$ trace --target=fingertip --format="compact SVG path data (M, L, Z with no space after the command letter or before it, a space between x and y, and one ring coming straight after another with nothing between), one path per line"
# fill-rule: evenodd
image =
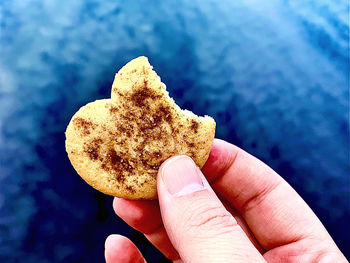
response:
M146 204L142 201L129 200L121 198L115 198L113 202L113 206L115 213L125 221L129 222L132 221L132 222L137 221L141 221L144 215L144 210L143 208Z
M112 205L115 212L116 213L117 213L118 203L120 198L116 197L114 197Z
M105 241L105 258L107 263L114 263L118 262L118 258L120 258L120 252L125 243L124 239L122 236L114 234L112 234L107 237Z
M113 202L113 207L116 214L128 224L132 227L139 231L143 233L150 233L155 229L162 225L161 217L158 202L158 200L129 200L121 198L115 198Z
M142 255L136 246L127 238L123 236L115 234L114 234L107 236L105 243L105 258L107 263L113 263L126 262L124 263L133 262L144 262L144 259Z
M119 240L120 235L114 234L112 234L108 236L105 241L105 251L107 248L107 250L111 248L116 241L117 243L118 238Z
M223 140L218 139L214 139L214 141L208 158L206 162L202 168L202 172L210 183L214 181L221 175L227 171L234 162L238 154L241 149L234 145L227 142Z

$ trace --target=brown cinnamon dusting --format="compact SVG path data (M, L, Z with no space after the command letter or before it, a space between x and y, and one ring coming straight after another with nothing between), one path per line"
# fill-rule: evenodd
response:
M113 149L108 149L110 150L106 153L106 157L102 160L101 168L107 171L111 170L115 172L116 177L115 178L118 182L122 182L126 179L123 173L125 171L129 173L131 173L133 169L133 168L129 162L129 160L124 159L118 155L116 151Z
M85 136L90 134L90 129L93 129L97 126L91 122L84 119L80 117L76 117L73 121L73 125L74 124L76 128L81 129L82 133L82 135L86 135Z
M192 123L190 127L196 134L198 132L198 128L199 126L198 122L197 122L194 120L192 120Z
M135 193L136 192L134 188L131 186L126 186L125 188L131 193Z
M172 119L171 112L169 106L166 106L166 107L162 104L161 104L158 110L162 113L165 118L165 120L169 123L173 122L172 121Z
M148 87L148 83L147 80L144 80L144 85L143 87L139 87L136 91L133 92L131 96L131 100L136 106L141 107L145 107L146 105L146 100L149 99L153 99L160 98L161 96L156 94L153 90Z
M99 153L100 147L103 142L102 139L94 139L87 145L86 145L84 150L89 156L91 160L97 160L99 157Z
M117 130L127 135L127 137L131 137L132 134L131 133L132 128L133 130L132 126L128 125L119 124L118 126L117 124Z
M160 151L156 151L152 153L152 157L154 158L158 158L157 159L162 157L162 153Z
M195 144L191 142L186 142L188 146L192 148L195 147Z
M120 110L116 107L111 106L109 109L110 113L114 114Z
M195 153L191 151L190 153L189 151L189 156L193 159L194 159L196 158L196 154Z

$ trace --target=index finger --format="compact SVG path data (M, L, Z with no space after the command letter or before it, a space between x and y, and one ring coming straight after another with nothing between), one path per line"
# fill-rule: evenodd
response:
M210 155L207 162L202 169L205 175L217 194L240 212L258 241L266 250L279 246L291 243L308 237L319 238L321 240L330 238L325 228L307 204L285 180L264 163L241 149L233 145L221 140L215 139Z

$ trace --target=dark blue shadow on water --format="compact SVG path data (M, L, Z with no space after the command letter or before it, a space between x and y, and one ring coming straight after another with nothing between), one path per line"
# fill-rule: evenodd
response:
M136 243L149 262L167 262L141 234L131 229L113 213L112 198L96 191L82 180L71 167L64 148L64 131L72 115L83 105L93 100L109 97L114 75L118 69L131 59L141 55L146 55L179 105L198 114L213 116L217 123L216 137L226 140L239 146L267 163L289 182L307 202L321 220L346 256L350 257L349 156L349 5L347 1L303 0L241 1L116 1L89 0L67 1L5 1L0 2L0 73L0 262L7 262L92 262L103 262L104 239L111 233L125 234Z

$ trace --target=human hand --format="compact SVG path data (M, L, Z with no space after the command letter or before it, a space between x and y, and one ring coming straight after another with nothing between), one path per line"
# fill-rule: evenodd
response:
M159 170L157 181L158 200L150 201L134 201L115 198L113 205L116 214L132 227L139 231L168 258L176 262L298 262L347 262L320 221L304 201L286 181L265 164L237 147L221 140L215 139L209 158L201 172L189 157L183 156L172 157L163 163ZM119 235L112 235L107 238L105 245L105 257L107 263L132 262L145 262L140 252L130 240Z

